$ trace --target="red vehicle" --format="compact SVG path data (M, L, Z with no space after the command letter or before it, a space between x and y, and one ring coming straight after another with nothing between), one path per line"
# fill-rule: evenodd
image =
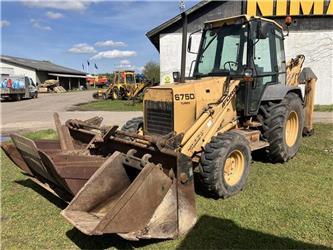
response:
M108 76L104 76L102 75L100 76L91 76L87 77L87 81L90 86L96 86L100 87L105 85L109 83L109 81L107 77Z
M98 83L96 83L100 86L107 84L109 82L107 77L105 76L98 76Z

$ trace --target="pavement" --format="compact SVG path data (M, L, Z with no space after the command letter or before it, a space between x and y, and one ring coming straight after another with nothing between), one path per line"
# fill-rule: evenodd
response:
M1 102L1 120L0 128L1 134L5 135L14 132L18 132L35 131L43 129L55 129L53 118L53 113L58 111L61 122L65 122L68 119L73 118L85 120L95 116L103 116L103 125L122 125L128 120L134 117L142 116L142 112L121 112L99 111L67 111L67 109L77 104L93 101L92 95L93 91L81 91L79 92L69 92L60 94L53 93L39 94L38 99L29 99L16 102Z
M333 123L333 112L315 112L314 115L314 123Z
M0 128L1 134L5 135L12 132L17 132L34 131L44 129L54 128L53 115L54 112L58 112L60 116L61 121L64 122L68 119L72 118L81 119L88 119L94 116L101 116L104 118L103 123L105 125L118 125L120 126L130 119L134 117L142 116L142 112L121 112L99 111L68 111L67 109L79 103L89 102L93 100L92 95L93 91L84 91L80 92L70 92L59 94L40 94L38 98L36 99L23 100L18 102L1 102L1 117ZM314 117L314 122L333 123L333 112L315 112Z

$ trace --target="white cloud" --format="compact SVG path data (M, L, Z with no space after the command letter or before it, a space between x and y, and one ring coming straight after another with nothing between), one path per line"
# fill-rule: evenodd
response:
M121 63L115 66L115 68L119 70L125 70L123 69L130 70L134 70L138 72L142 72L144 68L143 66L140 67L133 65L129 63L128 64L124 63Z
M42 8L49 8L65 10L78 11L84 11L92 2L93 1L75 0L31 0L27 1L24 1L23 4L29 7Z
M73 47L68 50L68 51L72 53L85 54L94 53L98 52L94 49L94 47L89 45L85 43L81 43L73 45Z
M6 20L1 20L0 23L0 28L8 27L10 24L10 22Z
M108 40L106 41L99 41L95 43L95 46L98 47L123 47L127 45L123 42L119 41Z
M130 64L119 64L115 66L115 68L120 69L135 69L135 66L134 66Z
M137 67L137 70L141 72L144 70L144 66L140 66L142 67Z
M122 61L121 59L120 64L128 64L126 65L130 64L130 61L126 59L123 60Z
M58 12L47 11L45 15L49 18L52 19L59 19L64 17L63 14L62 14Z
M114 50L111 50L107 51L103 51L98 53L91 58L92 59L98 59L107 58L111 59L118 58L124 58L129 57L136 56L137 53L134 51L126 51Z
M50 31L53 29L49 26L41 24L41 22L37 20L33 19L30 19L30 21L32 24L32 26L38 29L46 31Z

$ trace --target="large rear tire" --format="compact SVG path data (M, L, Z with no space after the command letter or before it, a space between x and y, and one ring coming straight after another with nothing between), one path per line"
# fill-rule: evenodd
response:
M270 145L266 150L271 161L274 162L285 162L292 158L298 151L302 140L302 132L304 124L304 114L302 102L299 96L295 93L288 93L284 99L280 103L269 102L261 105L258 119L262 125L262 131L264 139L268 141Z
M201 175L204 188L213 196L225 198L235 195L245 187L246 181L250 170L251 152L248 142L245 137L233 131L220 134L212 138L211 142L206 145L201 157Z

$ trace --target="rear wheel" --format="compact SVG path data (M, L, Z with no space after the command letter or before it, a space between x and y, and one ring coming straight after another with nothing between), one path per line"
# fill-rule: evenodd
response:
M269 102L260 106L260 113L257 117L262 124L262 130L263 136L270 144L267 150L268 155L272 162L286 162L298 152L302 139L302 132L304 124L304 114L302 102L299 96L294 93L288 93L286 97L279 103Z
M246 181L249 173L251 157L251 151L248 142L245 137L235 132L228 132L223 134L219 134L215 137L213 137L210 143L206 145L201 158L201 167L202 169L201 174L204 187L208 192L214 196L225 198L235 195L245 187Z
M22 98L20 94L17 94L15 97L15 101L20 101Z

